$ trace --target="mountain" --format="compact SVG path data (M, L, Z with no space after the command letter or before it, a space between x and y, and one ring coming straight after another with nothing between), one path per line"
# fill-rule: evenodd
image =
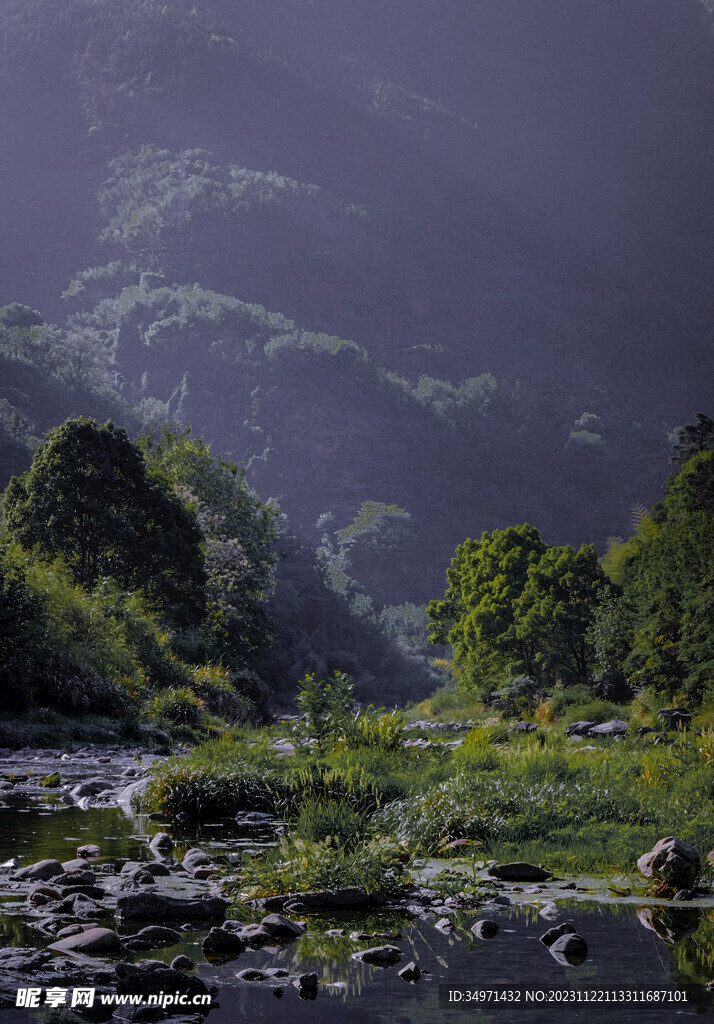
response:
M112 355L124 398L148 419L177 418L248 466L248 478L264 497L276 496L302 540L334 545L367 501L404 510L399 532L382 529L341 547L349 573L380 602L425 601L442 590L444 567L462 537L525 519L537 523L549 543L580 542L628 532L631 505L658 498L669 433L711 398L711 247L714 207L710 191L713 27L710 5L692 0L599 0L358 0L348 5L319 0L263 0L244 4L146 0L7 0L0 15L0 130L6 143L0 174L6 221L0 265L4 302L24 302L71 332L92 331ZM0 399L27 417L34 399L11 392L2 381Z

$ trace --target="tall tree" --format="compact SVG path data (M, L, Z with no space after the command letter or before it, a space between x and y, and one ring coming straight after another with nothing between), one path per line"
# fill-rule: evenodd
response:
M569 546L548 548L537 563L529 566L527 582L515 610L515 634L535 652L536 679L549 685L560 679L566 682L583 682L588 678L594 655L594 649L587 635L595 610L611 588L600 565L593 545L582 545L578 551Z
M427 609L432 630L430 638L435 643L452 645L455 663L467 685L479 687L511 671L531 674L536 672L536 650L528 636L519 636L516 626L517 604L527 583L529 567L539 561L546 548L538 530L527 523L483 534L478 542L468 538L458 549L446 576L449 584L443 600L431 602Z
M22 476L12 478L3 499L4 529L25 547L37 547L43 555L64 557L78 583L91 589L101 577L112 577L127 589L142 589L153 603L175 622L197 621L203 615L205 576L201 547L202 536L194 513L155 476L149 473L141 451L129 440L125 430L109 422L102 425L87 418L76 418L50 431L36 452L31 469Z
M705 414L700 412L696 414L694 423L684 425L677 428L672 434L671 462L681 467L687 460L700 452L714 448L714 420Z
M632 648L625 666L637 682L651 685L670 700L679 695L697 704L714 684L714 451L702 451L686 462L670 482L663 506L658 512L658 528L625 566L624 594L635 611L635 624Z

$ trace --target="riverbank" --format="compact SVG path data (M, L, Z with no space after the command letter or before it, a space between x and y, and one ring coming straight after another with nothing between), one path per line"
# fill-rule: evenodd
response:
M210 1024L223 1024L249 1011L256 1021L271 1021L277 991L297 1013L298 1000L321 998L321 1012L347 1019L358 1011L380 1021L399 1011L445 1021L451 1011L439 1004L439 984L469 985L477 969L480 984L497 983L505 967L517 986L564 985L582 992L595 985L666 988L685 1013L708 1005L714 953L714 898L702 892L682 904L642 894L647 881L634 873L606 879L556 872L521 881L496 878L481 848L455 845L443 858L404 856L392 842L383 842L386 870L402 859L389 884L363 891L351 886L300 896L296 877L282 876L289 892L258 897L254 884L259 866L282 856L280 841L297 843L293 823L253 810L234 820L225 809L205 815L201 824L150 809L150 781L207 756L201 749L181 759L158 758L146 749L127 752L116 745L86 747L70 755L59 751L29 751L0 762L0 777L6 782L1 848L6 863L0 873L0 919L6 947L0 951L0 992L11 1006L18 984L64 987L94 985L99 993L150 993L157 984L167 991L211 994ZM245 748L296 771L300 754L287 755L287 737L246 735ZM541 939L556 929L581 937L586 949L570 961ZM442 750L403 747L411 767L428 756L447 762L461 747L449 733ZM292 924L292 931L273 934L276 913ZM511 753L529 751L528 737L518 737ZM32 1022L33 1012L14 1008L14 1019ZM92 950L80 946L96 939L106 945ZM668 1020L661 1006L648 1020ZM67 939L77 944L72 948L53 948ZM131 800L137 793L142 804L139 813ZM654 936L662 948L654 951L648 938ZM43 782L59 772L54 787Z

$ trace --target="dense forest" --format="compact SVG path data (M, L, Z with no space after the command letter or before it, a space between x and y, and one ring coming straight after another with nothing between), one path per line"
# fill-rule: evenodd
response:
M339 12L325 0L269 0L245 4L147 0L7 0L0 15L0 127L13 155L0 163L7 216L0 262L0 488L4 489L2 533L3 674L17 708L132 709L195 726L209 714L236 719L283 707L303 674L348 671L361 699L417 700L452 679L481 695L521 688L528 700L559 685L592 687L615 700L642 686L701 703L711 674L711 430L707 428L712 379L711 198L712 10L708 1L601 3L597 16L559 0L359 2ZM67 495L106 493L94 538ZM664 485L672 443L679 471ZM444 572L456 549L443 601Z

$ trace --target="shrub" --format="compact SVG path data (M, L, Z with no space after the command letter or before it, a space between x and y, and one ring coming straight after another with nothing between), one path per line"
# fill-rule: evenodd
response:
M192 729L200 729L203 722L203 705L200 699L186 687L178 690L160 690L150 701L145 709L147 717L153 722L158 723L167 722L172 724L188 726Z
M592 688L585 684L577 684L566 687L559 684L553 688L548 699L548 703L555 718L559 718L564 713L565 709L573 705L586 704L592 701L594 696Z

